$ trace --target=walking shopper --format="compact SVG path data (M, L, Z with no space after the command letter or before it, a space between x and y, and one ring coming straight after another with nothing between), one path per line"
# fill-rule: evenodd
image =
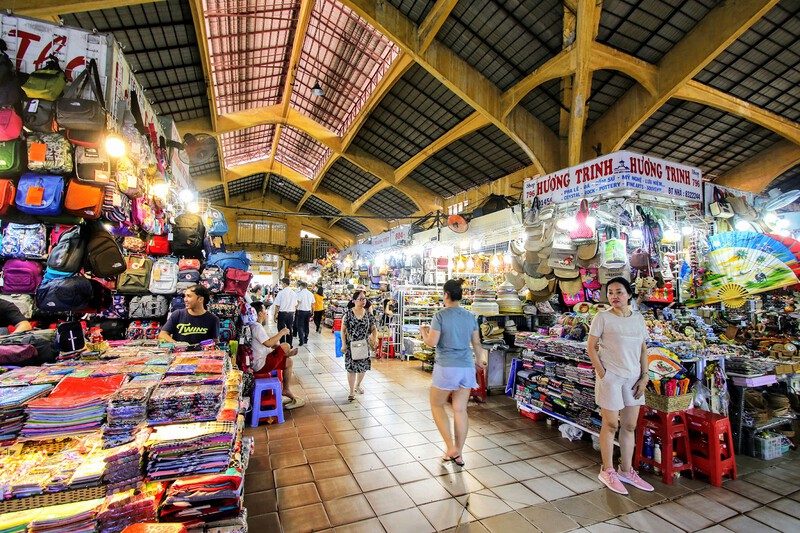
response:
M357 290L350 301L342 323L341 336L345 347L345 369L348 374L349 392L348 401L355 401L355 393L364 394L364 390L361 385L366 372L371 368L369 348L375 349L377 345L377 330L374 317L369 311L369 304L364 290Z
M297 354L297 348L293 348L287 343L281 343L280 338L288 333L288 328L281 329L276 336L269 337L263 325L267 319L267 309L262 302L257 301L250 304L257 313L257 319L250 327L252 337L251 348L253 352L252 370L255 379L269 377L274 370L283 370L282 395L287 397L289 401L284 404L285 409L292 409L303 406L305 402L302 398L296 397L291 389L293 374L293 356Z
M317 333L321 333L321 326L324 313L324 291L321 282L318 282L314 294L315 300L313 310L313 318L316 328Z
M596 374L595 398L601 409L602 425L600 435L600 448L603 463L598 477L608 488L617 493L625 495L629 493L622 483L629 484L646 491L654 490L652 485L641 479L631 463L634 455L635 432L640 406L644 404L644 394L648 380L648 362L646 341L648 336L648 330L641 314L630 309L630 302L633 292L629 281L618 276L607 283L607 296L612 308L596 315L590 328L587 350ZM614 438L619 427L620 463L619 470L615 470L613 464Z
M460 306L463 280L452 279L445 282L443 299L444 307L435 314L431 325L424 325L419 328L423 342L429 346L437 349L430 393L431 410L434 420L446 446L446 453L442 460L464 467L464 462L462 457L464 444L468 430L467 405L471 389L477 386L474 353L475 358L482 361L483 353L476 317ZM450 422L444 406L452 393L452 406L454 418L454 429L451 433Z
M305 282L299 282L298 303L295 315L295 328L299 341L300 346L307 344L312 310L314 303L314 295L308 289L308 284Z
M281 342L287 342L291 348L292 344L292 336L291 331L293 327L294 321L294 313L296 309L298 301L295 291L290 288L290 278L284 278L280 280L283 287L276 296L273 304L274 308L275 318L279 332L287 328L290 332L281 338Z

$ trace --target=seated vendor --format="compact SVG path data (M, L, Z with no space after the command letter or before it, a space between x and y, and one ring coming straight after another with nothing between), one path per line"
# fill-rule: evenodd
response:
M15 304L5 299L0 299L0 328L8 328L9 326L13 326L15 332L23 332L33 329L30 323L21 313Z
M205 340L218 340L220 323L217 316L207 310L210 298L210 291L205 287L199 284L184 290L184 299L186 308L177 310L170 314L158 337L159 341L172 342L186 342L190 344L198 344Z
M291 333L288 328L284 328L275 335L269 338L263 325L268 319L267 307L261 302L254 302L250 305L257 313L257 321L250 325L252 338L251 348L253 352L252 368L255 378L269 377L271 372L275 370L283 370L282 394L290 400L283 407L290 410L305 404L304 400L295 396L291 390L292 373L293 363L291 357L297 354L298 348L293 348L286 342L281 343L280 338Z

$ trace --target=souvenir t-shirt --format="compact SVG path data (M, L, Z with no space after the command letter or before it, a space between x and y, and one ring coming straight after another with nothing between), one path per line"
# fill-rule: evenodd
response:
M185 308L171 313L162 330L167 332L177 341L186 342L190 344L197 344L204 340L219 338L219 320L217 316L210 312L206 312L201 315L191 315Z
M447 307L440 310L434 315L430 328L440 332L440 338L436 346L436 364L445 367L456 367L471 368L475 365L471 344L473 332L478 329L477 320L475 316L465 309L460 307Z
M648 331L642 315L633 311L630 317L620 317L609 310L600 312L596 315L591 325L589 334L599 338L598 355L605 369L620 377L629 378L639 377L641 373L641 362L642 344L648 337Z

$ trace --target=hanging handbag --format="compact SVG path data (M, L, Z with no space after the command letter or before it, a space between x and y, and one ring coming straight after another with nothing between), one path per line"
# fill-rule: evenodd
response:
M75 172L77 180L86 183L97 183L106 184L110 182L110 160L103 147L92 148L78 145L75 149L74 161L75 159Z
M67 84L67 79L65 74L61 68L56 57L51 55L43 67L31 73L22 88L26 95L30 98L36 98L44 100L53 101L57 100L64 90Z
M102 213L105 190L104 186L97 186L82 183L76 180L69 180L64 200L64 212L79 217L89 219L99 219Z
M616 228L606 227L606 239L602 244L601 250L603 259L601 264L606 267L612 268L621 267L627 264L628 260L626 242L622 239L617 238Z
M352 360L362 360L370 358L370 351L369 344L367 338L362 340L354 340L350 342L350 351Z
M19 138L22 131L22 119L12 107L8 107L0 109L0 141L9 141Z
M25 158L24 141L20 139L12 139L14 140L0 142L0 176L9 177L17 177L24 171L26 159Z
M637 248L631 255L630 260L630 267L640 270L645 270L649 268L650 259L650 255L645 249L641 248Z
M92 58L86 67L57 102L56 109L56 120L60 128L85 131L103 131L106 126L107 118L96 61ZM81 98L88 83L90 89L89 98Z
M596 239L594 224L589 222L589 214L588 201L584 198L580 203L578 211L575 216L577 226L569 232L569 236L575 245L579 245L588 243Z
M28 165L29 170L36 172L58 174L69 174L74 171L72 147L67 139L60 133L32 133L27 135Z
M733 208L731 206L725 199L723 192L719 188L715 186L713 190L713 202L709 206L709 211L712 216L716 218L730 218L734 216Z
M24 126L29 130L44 133L51 133L57 131L57 126L55 120L55 102L51 101L35 98L33 99L25 99L23 102L22 118Z

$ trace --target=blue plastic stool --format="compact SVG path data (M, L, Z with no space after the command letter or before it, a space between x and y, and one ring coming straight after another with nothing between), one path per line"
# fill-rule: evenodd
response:
M275 416L279 423L284 423L284 418L280 379L276 377L260 378L255 380L252 401L252 410L251 427L257 427L261 419ZM275 404L273 408L261 406L262 394L267 391L271 391L273 393Z
M341 331L334 331L335 341L335 351L336 357L343 357L342 344Z

